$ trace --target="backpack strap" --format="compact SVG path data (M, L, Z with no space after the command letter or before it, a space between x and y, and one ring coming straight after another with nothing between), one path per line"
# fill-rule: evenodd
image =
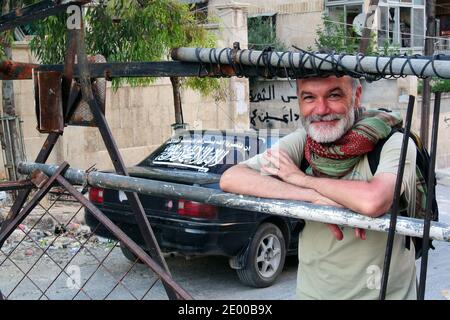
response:
M368 160L370 168L372 175L375 175L376 172L379 164L382 149L384 145L389 139L391 136L397 132L400 132L404 134L404 128L392 128L391 132L389 134L386 138L382 139L379 140L375 147L372 151L368 153ZM408 250L410 249L411 237L407 236L405 239L405 246ZM404 215L403 211L399 214Z
M404 132L403 128L392 128L391 132L389 134L386 138L380 139L373 150L372 151L368 153L368 160L370 168L372 175L374 175L375 174L379 164L382 149L384 145L391 137L391 136L397 132L401 132L404 133Z
M300 168L302 172L306 173L306 171L310 165L306 158L303 156L300 164Z

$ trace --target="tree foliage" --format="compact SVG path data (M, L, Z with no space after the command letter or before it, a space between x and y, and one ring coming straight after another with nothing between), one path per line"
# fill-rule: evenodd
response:
M436 78L438 77L433 77L430 82L431 88L431 92L435 93L436 92L450 92L450 80L446 79ZM423 93L423 80L419 80L418 87L418 93L421 94Z
M201 47L215 46L215 36L198 24L194 15L190 10L190 5L173 0L96 0L95 5L85 6L84 17L86 28L86 52L91 55L100 54L104 56L108 62L155 61L168 60L169 49L182 46ZM67 38L66 20L68 15L64 12L57 16L51 16L32 25L35 35L30 43L31 50L42 63L47 64L63 63L66 50ZM219 87L218 80L209 78L189 79L183 82L207 95ZM114 80L113 84L116 88L125 81L133 85L144 85L153 82L154 78L123 78ZM25 5L38 2L40 0L24 0Z
M338 21L334 21L331 17L325 14L322 17L323 26L317 29L316 33L317 37L315 41L317 49L322 50L332 50L338 53L343 53L352 54L357 52L360 42L360 38L353 28L349 28L345 22L345 17L343 14L339 16ZM376 52L374 44L374 36L372 33L366 53L367 54L371 54Z

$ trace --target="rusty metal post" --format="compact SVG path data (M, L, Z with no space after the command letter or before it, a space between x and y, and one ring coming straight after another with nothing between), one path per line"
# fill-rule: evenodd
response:
M65 64L63 70L63 96L69 86L68 83L72 82L76 48L76 39L73 35L73 33L69 33L68 38L67 52L65 60ZM4 229L9 222L16 217L20 210L23 206L31 191L31 189L20 190L9 212L7 217L0 228L0 233L4 231ZM35 160L36 163L45 163L50 155L62 132L52 132L47 137ZM23 76L23 73L31 79L34 65L30 64L26 65L21 65L14 67L15 66L5 65L11 67L7 73L13 75L19 74ZM43 7L35 7L26 9L32 11L33 8L37 10L43 10ZM30 12L25 10L22 14L23 15ZM17 15L17 12L13 13Z
M81 90L83 98L88 104L93 114L96 123L106 147L115 169L118 174L128 176L128 172L124 163L105 117L97 103L92 91L90 73L89 75L88 61L86 53L84 35L84 22L81 18L81 29L76 30L78 36L77 55L77 59L79 70L79 81L81 86ZM169 269L163 257L160 249L137 193L131 192L125 192L135 216L136 220L142 236L146 245L154 258L163 268L170 275ZM164 283L165 289L170 300L178 299L178 297L171 287Z

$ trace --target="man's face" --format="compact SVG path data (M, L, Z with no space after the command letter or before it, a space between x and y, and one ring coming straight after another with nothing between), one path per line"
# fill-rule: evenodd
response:
M314 140L320 143L327 143L336 141L344 135L354 124L354 108L359 107L362 87L358 86L353 97L352 82L352 78L347 76L341 77L330 76L326 78L297 79L298 98L302 123L309 136Z

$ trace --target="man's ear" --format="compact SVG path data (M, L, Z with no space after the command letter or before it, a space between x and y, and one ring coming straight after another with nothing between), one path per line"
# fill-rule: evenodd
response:
M360 85L358 85L355 92L355 102L354 100L355 107L360 107L361 105L362 90L362 86Z

